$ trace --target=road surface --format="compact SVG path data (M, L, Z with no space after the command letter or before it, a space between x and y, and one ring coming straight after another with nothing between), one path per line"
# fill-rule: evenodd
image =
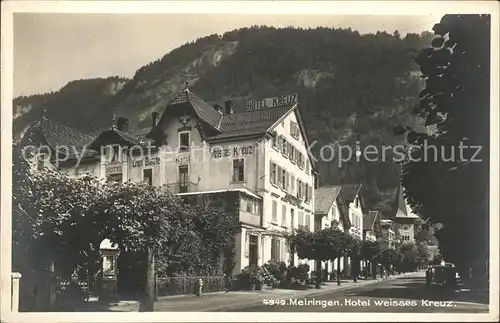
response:
M425 277L423 273L413 275L346 290L341 290L304 298L292 298L284 300L278 300L266 299L262 301L263 305L253 305L236 309L223 309L219 311L244 312L359 312L386 312L440 313L488 313L487 301L482 303L468 301L466 297L457 298L458 293L452 299L437 295L436 292L428 291L425 286Z

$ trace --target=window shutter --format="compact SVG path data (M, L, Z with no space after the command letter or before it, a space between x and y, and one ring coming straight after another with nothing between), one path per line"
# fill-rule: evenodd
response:
M273 164L271 160L269 163L269 179L270 183L273 183L273 178L272 180L273 174Z
M249 237L248 233L245 234L245 238L244 242L245 240L244 252L244 256L248 258L249 256Z

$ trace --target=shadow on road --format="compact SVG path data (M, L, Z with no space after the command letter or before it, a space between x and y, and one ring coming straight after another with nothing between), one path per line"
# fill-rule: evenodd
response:
M382 288L379 287L367 289L355 290L349 292L347 296L356 297L380 298L395 299L413 299L420 300L424 299L429 300L451 300L455 297L453 293L436 289L428 290L425 285L425 279L420 277L409 277L407 278L399 278L395 280L390 284Z

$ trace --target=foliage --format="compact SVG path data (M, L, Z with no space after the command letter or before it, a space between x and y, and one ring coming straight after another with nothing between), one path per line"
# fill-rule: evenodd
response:
M400 258L398 262L399 270L404 272L409 271L415 270L417 267L419 259L419 253L415 244L413 243L405 243L401 245L399 250Z
M396 266L398 261L398 252L395 250L391 248L383 248L380 253L381 253L380 258L380 262L385 268L389 268L391 266Z
M268 271L279 281L286 277L287 271L287 267L285 263L281 261L271 260L270 260L265 264L263 265L263 269L264 268Z
M372 241L368 240L365 240L361 243L360 254L361 259L371 261L375 259L379 256L380 248L380 244L377 242Z
M441 251L446 259L463 270L472 264L477 257L484 257L482 264L488 257L488 249L489 143L490 74L490 15L446 15L434 27L435 38L432 43L432 48L423 49L416 59L426 82L426 88L420 93L417 111L431 131L427 132L410 131L407 135L408 140L418 146L412 152L412 159L404 165L403 185L410 204L433 223L441 223L444 227L436 232ZM476 153L476 149L459 149L462 142L469 147L476 146L481 148L474 161L470 161ZM426 139L427 147L434 145L438 150L422 148ZM450 161L444 160L442 156L450 157L454 150L455 157ZM484 255L476 251L487 250Z
M300 281L304 281L308 278L310 267L308 264L299 264L298 266L290 267L287 269L290 271L291 275L291 277L295 279Z

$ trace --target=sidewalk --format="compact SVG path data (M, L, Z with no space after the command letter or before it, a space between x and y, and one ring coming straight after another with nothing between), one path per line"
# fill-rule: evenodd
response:
M237 291L210 293L202 296L188 295L160 297L155 304L155 311L225 311L240 308L250 307L256 305L261 305L264 299L271 299L276 300L294 298L302 298L343 290L350 289L386 281L380 278L368 280L361 280L355 283L351 280L342 280L339 287L336 282L325 282L320 289L313 288L306 290L276 289L264 289L260 291ZM96 310L117 311L138 311L139 305L137 302L121 302ZM391 280L407 276L419 274L418 272L392 276L387 280Z

